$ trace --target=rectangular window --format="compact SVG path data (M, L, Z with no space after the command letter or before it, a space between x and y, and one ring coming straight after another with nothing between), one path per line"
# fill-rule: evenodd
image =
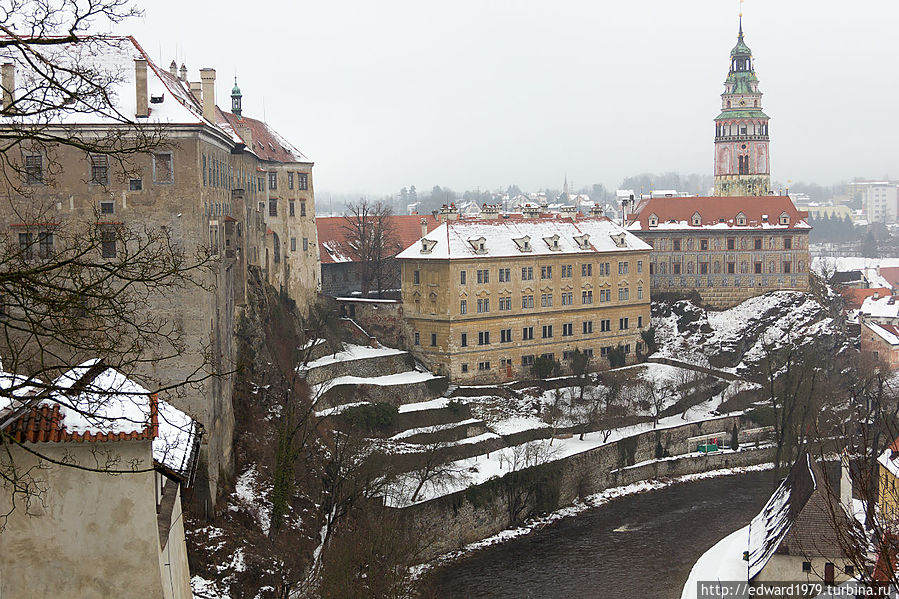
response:
M544 339L553 337L553 325L543 325L542 330L542 336Z
M638 316L638 325L637 323L638 328L642 328L643 326L643 318L642 316Z
M533 267L522 267L521 272L521 280L533 280Z
M681 274L681 264L680 262L676 262L672 264L672 274L678 275Z
M466 271L462 270L464 271L460 271L460 284L462 285L466 285Z
M100 204L100 214L114 214L114 202L110 201L101 201Z
M153 153L153 163L154 183L173 183L173 172L172 153Z
M420 334L417 330L415 333L414 331L414 345L419 346L420 344Z
M90 155L91 169L91 176L90 183L97 185L108 185L109 181L108 170L108 155Z
M592 276L592 263L588 263L586 264L582 264L581 267L582 273L582 277Z
M478 369L479 371L483 371L490 370L491 368L491 364L488 360L484 362L479 362L478 365Z
M582 324L582 333L585 334L589 334L593 333L594 328L594 324L593 321L583 321Z
M512 341L512 328L504 329L500 330L501 336L501 343L508 343Z
M414 270L413 273L413 284L417 285L420 284L420 270Z
M681 249L681 240L679 239L673 239L672 243L673 245L673 250L676 251L680 251Z
M552 307L553 303L553 295L544 293L545 294L541 294L541 307Z
M762 272L762 263L760 262L755 262L754 265L754 273L757 274L761 274Z
M601 332L610 332L611 330L611 319L604 319L600 321L601 325L601 329L600 327Z
M522 366L524 367L528 367L533 366L534 362L534 355L523 355L521 359Z
M288 184L288 189L293 191L294 187L294 173L292 172L288 172L287 174Z
M792 238L790 237L785 237L783 241L784 250L785 249L792 249Z
M571 278L572 276L572 265L568 264L570 265L562 265L561 270L562 270L561 274L562 278Z
M277 217L278 213L278 209L277 205L278 201L277 199L269 199L269 217Z
M728 250L734 250L735 248L735 238L727 238L726 246Z
M552 277L552 266L542 266L541 269L541 279L551 279Z
M534 295L523 295L522 298L522 308L525 309L534 307Z
M792 273L791 272L791 262L787 261L783 261L783 273L788 274Z
M26 184L32 185L43 183L43 172L42 155L37 154L25 155L25 164Z
M485 298L486 299L477 299L477 313L485 313L489 312L489 299Z
M700 262L699 265L699 273L704 275L709 273L709 271L707 262Z
M290 240L290 250L295 253L297 246L297 241L295 237L291 237Z
M534 340L534 329L531 325L531 327L524 327L522 330L522 340Z
M467 300L463 299L464 300L460 300L460 314L467 314Z
M500 297L499 300L499 311L511 311L511 297Z
M33 258L33 250L32 233L19 233L18 236L20 253L23 259L30 260Z
M268 175L268 185L270 190L277 190L277 173L271 171Z
M431 341L430 345L433 347L437 347L437 334L435 333L431 333Z
M116 258L116 234L115 230L108 228L101 229L101 256L104 258Z
M573 324L571 323L565 323L567 324L563 324L563 330L562 335L565 336L572 336L573 334Z
M477 272L477 284L485 284L489 283L489 270L483 269L479 269Z
M568 305L573 305L573 292L563 292L561 295L561 301L563 306Z
M727 273L730 274L735 274L735 263L733 262L728 262L727 265Z
M619 330L627 330L629 327L629 318L625 317L626 318L620 318L619 321Z
M637 261L637 273L642 273L643 271L643 261L641 260L639 261Z
M47 258L51 256L53 252L53 233L48 231L38 232L38 256L41 258Z
M611 289L604 289L600 291L600 303L607 303L611 302Z
M619 297L619 301L627 301L629 298L629 288L625 287L621 288L620 287L618 291Z
M297 173L297 186L299 190L308 190L308 175L305 173Z
M700 250L705 251L709 249L709 240L707 239L700 239Z
M309 247L308 238L303 237L303 252L308 251Z
M582 304L593 304L593 295L592 290L582 290Z
M643 287L638 287L637 290L637 298L638 300L642 300L643 298Z
M461 336L461 341L460 345L463 347L467 347L468 345L467 333L462 333Z
M762 248L762 239L760 238L756 238L753 240L754 244L754 249L757 250L761 250Z
M304 200L300 202L300 216L302 217L307 215L306 204L306 200L305 202Z
M294 217L295 215L295 200L289 200L289 216Z
M139 178L135 179L133 178L129 180L129 191L142 191L142 179Z
M510 282L511 278L510 274L511 270L508 268L499 268L499 282Z
M256 178L257 186L257 192L263 192L265 189L264 181L265 181L263 177L259 176Z
M489 331L482 331L478 333L478 345L490 345L490 335Z
M620 275L624 275L628 274L629 268L629 262L619 262L618 265L618 274Z

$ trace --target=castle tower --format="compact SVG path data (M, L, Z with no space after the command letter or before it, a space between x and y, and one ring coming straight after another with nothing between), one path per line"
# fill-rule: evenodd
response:
M237 83L237 78L235 75L235 81L234 86L231 93L232 105L232 113L236 115L237 117L241 117L242 111L242 96L241 91Z
M768 195L770 190L770 167L768 117L761 109L761 98L751 52L744 40L741 14L737 46L730 52L730 68L725 84L725 90L722 96L722 112L715 118L715 196L757 196Z

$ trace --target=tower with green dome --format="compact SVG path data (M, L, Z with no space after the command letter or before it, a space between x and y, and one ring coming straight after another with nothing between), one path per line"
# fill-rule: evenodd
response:
M770 191L770 167L768 117L761 109L762 94L759 90L751 52L744 40L741 14L737 44L730 53L730 67L722 97L721 113L715 118L715 196L757 196L768 195Z
M237 117L241 117L242 107L241 109L242 98L242 94L237 82L237 77L235 76L234 86L231 91L232 107L232 113L236 115Z

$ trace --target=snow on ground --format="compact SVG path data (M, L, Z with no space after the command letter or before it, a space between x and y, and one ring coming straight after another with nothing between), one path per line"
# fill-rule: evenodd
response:
M374 358L407 353L402 350L385 347L374 348L367 346L363 346L352 344L344 344L344 348L342 351L324 356L305 365L305 370L309 370L320 367L340 362L351 361L369 358Z
M401 405L398 409L400 413L414 412L419 411L438 409L446 407L450 403L450 399L445 397L441 397L428 401Z
M439 432L473 424L478 424L483 422L481 420L472 418L461 421L422 427L407 429L391 437L390 440L401 440L418 434Z
M539 428L548 428L548 424L536 417L518 416L520 417L512 417L494 422L489 425L492 430L496 433L504 436L523 431Z
M481 484L491 479L501 477L513 471L526 468L541 463L556 461L580 453L653 429L651 421L614 429L605 441L602 432L587 433L582 440L577 436L566 438L544 439L532 441L518 445L505 447L487 454L459 460L453 462L453 470L467 473L466 478L448 482L444 481L437 487L426 484L415 503L419 503L462 490L470 486ZM672 428L691 422L713 419L717 416L697 413L684 420L680 415L660 419L656 429ZM412 505L401 491L409 485L402 478L384 500L392 507L405 507Z
M264 498L267 494L260 488L259 475L255 465L251 466L237 478L233 495L236 505L232 505L231 509L237 509L242 508L255 518L264 534L268 534L271 521L271 506Z
M374 377L342 376L331 379L313 387L313 397L319 397L331 388L341 385L367 385L392 386L413 384L428 381L439 377L430 372L412 371L398 373Z
M727 536L704 553L694 565L682 592L681 599L697 599L697 581L723 581L746 582L748 578L747 562L743 558L743 553L747 550L749 542L749 525Z

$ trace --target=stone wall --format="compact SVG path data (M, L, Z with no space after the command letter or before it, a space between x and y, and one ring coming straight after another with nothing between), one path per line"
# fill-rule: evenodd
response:
M332 363L312 368L307 371L306 379L309 385L321 384L326 381L342 376L375 377L403 372L413 369L413 360L407 352Z
M327 390L320 401L320 407L325 408L357 401L369 401L375 403L387 403L399 405L426 401L438 396L447 389L447 381L445 377L438 377L425 381L392 385L360 384L339 384L332 387Z
M422 538L427 539L429 556L436 556L498 533L510 525L509 498L530 483L536 487L526 500L527 505L519 515L519 520L537 512L553 510L572 503L577 499L611 488L653 478L672 477L725 468L765 463L773 459L770 448L741 447L738 452L721 452L699 457L684 456L654 461L656 448L660 443L664 450L686 450L691 439L697 436L731 430L735 423L740 432L740 444L751 441L742 431L754 431L754 424L742 417L735 416L688 424L678 427L644 432L588 451L524 471L515 479L512 474L451 494L399 510L421 529Z

